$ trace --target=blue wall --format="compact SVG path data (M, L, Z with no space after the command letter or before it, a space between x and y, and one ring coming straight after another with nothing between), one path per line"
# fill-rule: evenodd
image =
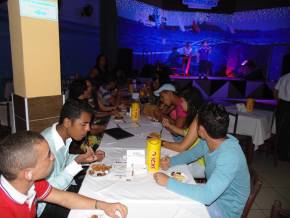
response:
M77 0L73 1L63 0L61 5L59 18L60 44L61 68L62 77L69 77L77 73L83 75L87 75L90 69L94 66L96 57L98 54L100 49L99 18L99 1L91 0ZM4 3L0 5L0 78L7 77L12 78L12 68L9 31L7 5ZM94 7L94 11L91 17L87 17L81 16L82 9L86 4L90 4ZM0 86L0 93L2 89Z

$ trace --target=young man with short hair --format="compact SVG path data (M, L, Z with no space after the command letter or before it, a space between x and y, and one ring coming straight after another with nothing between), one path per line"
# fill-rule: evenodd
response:
M72 140L80 141L85 137L90 130L90 125L93 111L88 103L80 100L68 99L63 106L60 113L59 122L46 129L41 133L48 143L51 151L55 157L55 163L52 171L46 179L54 187L63 190L71 189L68 190L76 192L79 190L76 186L71 186L73 179L82 169L81 163L88 163L96 161L101 161L105 155L103 151L98 151L94 152L89 146L85 154L75 155L69 153L69 147ZM55 205L45 204L43 203L38 205L38 216L45 217L55 217L53 218L61 217L68 213L68 210L63 210Z
M50 174L53 167L54 155L50 151L48 144L44 138L39 134L33 132L27 131L14 134L7 137L0 143L0 171L1 175L0 180L0 211L1 217L10 218L34 218L36 214L37 201L44 201L73 209L93 209L95 208L103 210L109 217L117 217L115 213L119 212L125 218L127 214L127 207L119 203L109 203L102 201L96 200L74 193L62 191L51 186L47 181L43 180L45 178Z
M168 189L202 203L208 206L208 211L212 217L222 217L237 218L241 216L250 192L250 178L247 163L245 157L237 139L227 133L229 122L229 116L223 107L212 103L203 106L198 113L198 135L202 140L194 147L189 150L179 154L171 158L166 157L161 160L161 165L162 169L166 170L171 166L190 163L203 156L205 160L205 172L207 180L207 184L194 184L196 185L182 183L170 178L165 173L155 173L154 177L157 183L168 188Z

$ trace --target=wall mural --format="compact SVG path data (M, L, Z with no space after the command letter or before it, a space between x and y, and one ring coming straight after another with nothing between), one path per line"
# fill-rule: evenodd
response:
M133 50L134 60L134 68L139 68L146 64L153 64L157 62L165 63L172 65L170 57L174 56L174 52L181 55L175 64L180 70L182 67L182 56L185 44L188 43L192 49L192 55L190 71L190 75L196 75L198 66L199 52L203 41L207 41L211 51L208 58L212 66L212 75L221 76L235 76L241 68L241 64L246 60L252 61L267 79L274 80L278 78L281 70L281 63L276 63L282 61L272 57L280 54L289 52L290 36L290 7L241 12L237 12L233 14L219 14L195 12L188 12L168 11L134 0L116 0L117 4L118 16L119 47L130 48ZM282 45L283 49L272 49L274 47Z

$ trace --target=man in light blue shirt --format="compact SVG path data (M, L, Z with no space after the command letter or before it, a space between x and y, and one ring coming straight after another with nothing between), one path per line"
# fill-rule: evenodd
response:
M177 181L163 173L159 172L153 175L157 183L166 187L170 190L200 202L208 206L208 211L212 217L220 217L237 218L241 216L250 192L250 178L246 160L242 150L236 138L230 135L226 135L229 123L229 115L222 106L210 103L203 106L198 114L198 134L202 140L196 146L185 152L179 154L171 158L167 157L162 158L161 162L161 166L165 171L171 166L190 163L203 156L205 160L205 172L207 180L207 184L187 184Z
M51 151L55 157L54 166L52 171L46 179L53 187L63 190L67 190L73 181L73 179L82 169L81 163L88 163L96 161L101 161L104 157L104 151L98 151L94 152L89 146L85 154L75 155L69 154L69 148L72 138L77 141L82 140L90 129L90 125L93 111L89 104L80 100L68 99L62 108L60 115L59 122L44 130L41 134L47 141ZM50 217L57 218L59 214L67 213L69 211L64 211L53 205L47 205L42 203L38 205L38 214L41 218ZM74 191L72 188L70 191Z

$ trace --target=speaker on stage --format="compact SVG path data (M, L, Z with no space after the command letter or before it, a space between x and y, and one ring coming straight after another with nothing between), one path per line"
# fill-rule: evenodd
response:
M133 59L133 53L132 49L128 48L119 48L118 52L117 67L125 71L127 75L131 73L132 69Z

